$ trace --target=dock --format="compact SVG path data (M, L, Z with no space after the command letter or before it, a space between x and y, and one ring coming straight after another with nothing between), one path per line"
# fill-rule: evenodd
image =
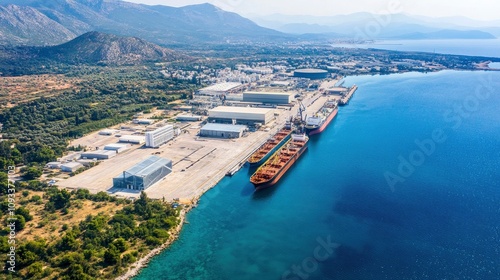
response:
M346 105L349 101L357 89L358 88L357 85L354 85L349 89L348 93L341 98L339 104L342 105Z

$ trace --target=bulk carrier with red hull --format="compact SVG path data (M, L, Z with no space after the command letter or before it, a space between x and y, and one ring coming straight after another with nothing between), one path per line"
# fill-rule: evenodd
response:
M251 176L250 181L254 186L258 190L270 187L277 183L281 178L303 153L307 149L307 145L309 138L304 134L292 134L290 139L281 149L277 151Z
M262 164L273 154L284 144L289 140L292 132L292 129L290 125L286 125L272 137L257 150L249 157L248 162L251 166L259 166Z
M315 115L311 117L307 117L305 123L305 129L309 136L313 135L318 134L324 131L331 121L334 119L338 112L337 102L328 100L322 107Z

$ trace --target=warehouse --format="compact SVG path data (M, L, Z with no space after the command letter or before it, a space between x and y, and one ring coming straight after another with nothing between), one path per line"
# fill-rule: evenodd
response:
M273 110L265 108L239 107L220 106L213 109L209 110L209 121L212 121L224 123L233 123L233 120L240 124L248 124L252 125L256 123L266 124L273 120L274 118Z
M234 93L239 92L243 90L245 86L243 84L235 82L224 82L226 83L221 83L217 84L207 87L198 90L196 94L201 95L211 96L215 96L226 95L230 93Z
M244 125L219 124L214 123L209 123L202 127L200 131L200 136L205 137L228 138L240 138L244 132L248 130L248 127Z
M124 151L129 149L130 147L129 145L125 144L121 144L115 143L117 144L109 144L105 146L104 145L104 150L109 151L115 151L116 153L120 153Z
M328 71L319 69L298 69L294 71L294 77L303 78L307 78L312 80L323 79L327 78L328 76Z
M117 152L116 151L108 150L97 150L93 151L85 152L81 154L81 158L86 159L93 159L102 160L109 159L115 156L116 156Z
M150 132L146 132L146 147L155 148L156 148L174 138L174 127L171 125L167 125L163 127L162 127Z
M123 143L138 144L140 145L145 143L145 138L144 136L132 135L124 135L119 138L119 142Z
M266 104L288 104L295 100L294 96L298 93L296 92L243 92L243 102L260 102Z
M177 121L201 121L202 117L197 115L191 115L179 114L181 115L177 115L176 118Z
M84 166L80 163L76 162L71 162L61 165L61 171L66 172L74 172L83 167Z
M105 136L110 136L114 134L115 132L115 130L107 129L103 130L102 130L97 134Z
M151 119L134 119L133 122L134 124L149 125L154 124L155 120Z
M152 156L134 166L113 179L113 187L117 188L135 190L145 190L154 184L159 181L172 172L172 161L169 159L163 158L156 156Z
M62 164L59 162L50 162L46 164L45 167L45 168L54 169L60 169Z

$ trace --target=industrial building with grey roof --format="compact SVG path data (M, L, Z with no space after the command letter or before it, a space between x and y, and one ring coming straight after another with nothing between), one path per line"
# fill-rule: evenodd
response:
M113 179L113 187L122 189L139 190L145 190L172 172L172 161L169 159L163 158L156 156L150 156L150 157L131 168L125 171L120 175L114 178Z
M248 131L248 127L244 125L219 124L214 123L210 123L203 126L200 131L200 136L206 137L229 138L240 138L247 129Z

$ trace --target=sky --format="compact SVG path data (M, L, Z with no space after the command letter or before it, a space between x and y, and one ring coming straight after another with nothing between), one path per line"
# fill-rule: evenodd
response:
M183 6L192 4L207 3L211 3L225 10L235 12L244 16L267 15L278 13L292 15L304 15L327 16L342 14L348 14L358 12L368 12L381 14L396 13L391 10L408 14L434 17L463 16L479 20L500 20L500 1L496 0L410 0L124 0L130 2L148 4L158 4L170 6Z

